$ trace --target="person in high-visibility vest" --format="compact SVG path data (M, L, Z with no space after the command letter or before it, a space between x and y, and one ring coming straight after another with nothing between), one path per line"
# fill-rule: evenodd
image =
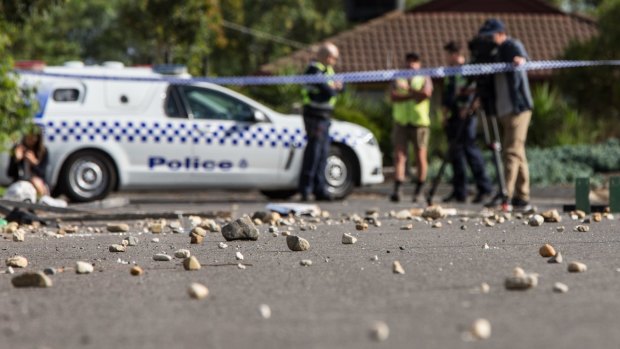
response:
M409 142L413 143L415 153L417 172L416 184L413 201L417 201L427 176L427 152L430 133L430 99L433 89L431 78L427 76L417 75L409 79L398 79L393 83L390 96L393 103L392 112L394 122L392 136L394 151L394 161L395 175L394 190L390 197L391 202L399 202L402 196L401 187L405 177L405 171ZM421 62L419 55L415 53L408 53L405 58L405 69L420 70Z
M337 95L343 88L342 82L330 80L324 83L310 84L304 85L302 89L303 105L303 117L307 138L307 142L304 154L302 168L298 188L302 201L307 201L310 195L314 194L315 199L321 201L331 201L332 197L327 188L325 172L330 145L329 129ZM334 67L339 57L339 50L333 43L325 43L319 49L316 59L310 63L305 72L308 75L334 75Z
M481 203L489 197L493 189L492 184L486 173L482 153L476 144L477 118L473 115L476 105L474 86L468 86L468 80L463 76L459 74L445 77L442 98L443 114L448 116L444 124L447 137L450 145L448 155L453 169L452 192L442 200L446 202L467 202L467 172L466 165L469 165L477 187L477 194L471 203ZM451 66L461 66L466 62L463 54L461 44L451 41L444 46L447 64Z

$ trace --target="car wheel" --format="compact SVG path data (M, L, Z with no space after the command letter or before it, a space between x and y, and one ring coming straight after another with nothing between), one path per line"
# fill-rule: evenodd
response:
M267 190L261 191L261 193L270 199L277 200L284 200L288 199L293 196L297 193L297 190L292 190L288 189L290 190Z
M100 152L92 151L83 151L75 154L70 157L64 165L60 180L61 189L70 200L76 202L86 202L98 200L105 198L115 185L117 180L114 168L110 160Z
M350 194L354 188L355 184L355 171L357 171L353 157L354 155L340 147L336 146L332 146L327 160L327 164L325 170L325 176L327 185L327 189L332 196L337 199L341 199L344 198Z

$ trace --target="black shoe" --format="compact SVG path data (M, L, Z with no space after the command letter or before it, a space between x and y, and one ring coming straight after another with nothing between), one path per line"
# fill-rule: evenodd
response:
M447 203L453 202L460 203L465 203L466 201L466 199L458 196L454 193L451 193L450 195L442 199L442 202Z
M400 202L401 198L401 196L399 192L393 192L390 196L389 198L391 202L395 202L396 203Z
M486 207L489 208L494 208L507 203L507 201L501 193L499 193L494 197L490 200L490 201L483 205Z
M472 203L477 204L481 203L487 200L491 194L490 192L478 192L474 199L473 198Z
M522 199L516 198L512 198L511 202L511 206L512 204L514 210L523 211L527 211L531 209L532 207L529 203L528 201Z

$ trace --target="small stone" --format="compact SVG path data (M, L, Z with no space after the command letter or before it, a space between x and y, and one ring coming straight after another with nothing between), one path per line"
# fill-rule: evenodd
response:
M490 246L486 243L485 243L482 248L485 250L490 249Z
M162 233L166 224L165 225L165 221L161 222L160 220L160 222L150 223L148 227L149 231L154 234L158 234Z
M244 264L240 263L237 264L238 269L245 270L246 268L246 266Z
M586 217L586 213L584 211L580 210L575 210L570 213L576 215L578 219L584 219Z
M26 272L12 278L11 282L13 286L18 288L25 287L39 287L44 288L51 287L53 283L51 279L46 275L42 272Z
M580 232L588 232L590 229L588 225L578 225L575 227L575 231Z
M511 277L506 278L505 283L505 288L509 290L526 290L530 288L536 287L538 283L538 274L532 273L526 273L520 268L515 268L513 274L515 274Z
M371 261L378 261L379 259L378 255L373 255L375 256L371 257Z
M43 270L43 273L47 275L55 275L57 272L55 268L48 267Z
M438 222L434 222L432 225L432 228L442 228L442 223L437 221Z
M118 244L114 244L109 246L109 252L124 252L126 251L126 247L124 245Z
M367 230L368 228L368 224L364 222L360 222L362 223L357 223L356 226L356 230L361 231Z
M544 221L544 220L543 216L536 214L538 215L535 215L531 216L528 222L529 225L533 227L537 227L542 225Z
M222 234L227 241L236 240L257 240L260 233L258 229L247 215L246 215L222 227Z
M23 230L19 229L12 233L12 238L14 242L23 242L25 238L25 233Z
M237 251L235 256L236 258L236 260L244 260L244 257L242 253L238 251Z
M201 284L197 283L193 283L189 285L188 289L188 293L191 298L198 299L203 299L207 297L209 293L209 291L207 287Z
M463 230L467 230L467 226L465 225L461 225L460 229Z
M473 337L477 339L482 340L490 338L491 334L491 326L490 322L486 319L481 318L479 319L475 320L470 329L470 332Z
M189 250L185 249L180 249L174 252L174 256L177 258L183 259L188 258L191 256L191 252Z
M373 324L370 329L370 335L371 339L375 341L380 342L387 340L389 336L389 329L388 325L384 322L378 321Z
M422 217L425 218L429 218L434 220L445 217L446 215L445 211L443 210L441 206L436 205L432 205L424 209L422 213Z
M556 229L557 232L559 233L563 233L565 231L565 227L563 226L558 226Z
M354 244L357 242L357 238L349 234L345 233L344 233L342 237L342 244Z
M401 210L395 214L395 218L399 220L406 220L411 218L412 216L411 211L409 210Z
M400 228L402 230L413 230L413 224L407 224L409 225L405 225Z
M208 232L204 229L200 227L196 227L192 230L191 234L196 235L203 237L206 237L207 233Z
M270 226L268 230L271 233L277 233L278 231L278 227L276 226Z
M563 258L560 252L558 251L555 256L551 257L548 261L548 263L553 264L558 264L563 262Z
M601 222L602 220L602 214L600 212L596 212L592 214L592 220L595 222Z
M75 267L76 273L79 274L89 274L93 272L94 268L92 264L87 262L79 261L77 261Z
M547 258L552 257L556 255L556 251L554 247L553 246L549 244L546 244L541 247L540 246L539 252L541 256Z
M139 276L143 274L144 272L144 271L141 267L137 266L133 266L130 270L130 274L134 276Z
M115 233L128 232L129 230L129 225L124 223L120 223L116 224L112 223L108 223L110 224L107 224L107 230L110 232Z
M159 243L160 241L160 239L158 238L153 238L152 237L151 242L155 243Z
M286 237L287 246L293 251L305 251L309 249L310 245L308 241L300 237L292 235Z
M190 237L190 243L193 244L202 244L204 240L204 237L199 235L191 234Z
M586 264L579 262L574 261L574 262L569 263L568 267L568 271L572 273L579 273L587 271L587 267Z
M394 261L393 264L393 273L398 274L405 274L405 270L404 269L400 263L399 261Z
M494 222L487 218L486 217L483 221L483 224L487 227L492 227L496 224Z
M14 270L13 267L9 266L8 265L6 272L6 273L10 274L14 274Z
M28 261L25 257L21 256L14 256L6 259L6 265L10 267L21 268L26 268L28 265Z
M201 265L197 258L195 256L191 256L186 258L183 260L183 265L184 269L189 271L201 269Z
M137 237L133 236L129 236L124 239L124 241L127 241L127 245L130 246L134 246L138 245L139 241L139 239Z
M544 219L545 222L549 222L554 223L561 222L561 217L559 213L556 209L552 209L541 213L541 215Z
M218 248L223 249L225 249L229 246L226 243L222 242L221 241L218 245Z
M164 253L158 253L160 254L156 254L153 256L153 260L158 261L171 261L172 259L172 257Z
M284 236L290 236L291 234L289 231L285 231L281 233L283 237Z
M311 266L313 264L312 260L308 259L305 259L300 261L300 265L305 266Z
M269 319L271 316L271 310L269 306L265 304L261 304L259 307L259 312L260 316L264 319Z
M558 293L567 293L569 289L567 285L559 282L556 282L553 287L553 292Z
M483 282L480 286L480 292L486 294L490 292L490 285L488 283Z

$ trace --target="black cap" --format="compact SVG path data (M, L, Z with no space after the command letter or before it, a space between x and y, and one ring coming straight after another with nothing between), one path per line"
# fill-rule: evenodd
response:
M449 53L460 53L462 49L462 45L454 41L450 41L444 45L443 49Z
M496 33L505 32L505 26L504 24L501 20L493 18L485 21L483 25L480 29L478 34L481 35L486 36L491 35Z

